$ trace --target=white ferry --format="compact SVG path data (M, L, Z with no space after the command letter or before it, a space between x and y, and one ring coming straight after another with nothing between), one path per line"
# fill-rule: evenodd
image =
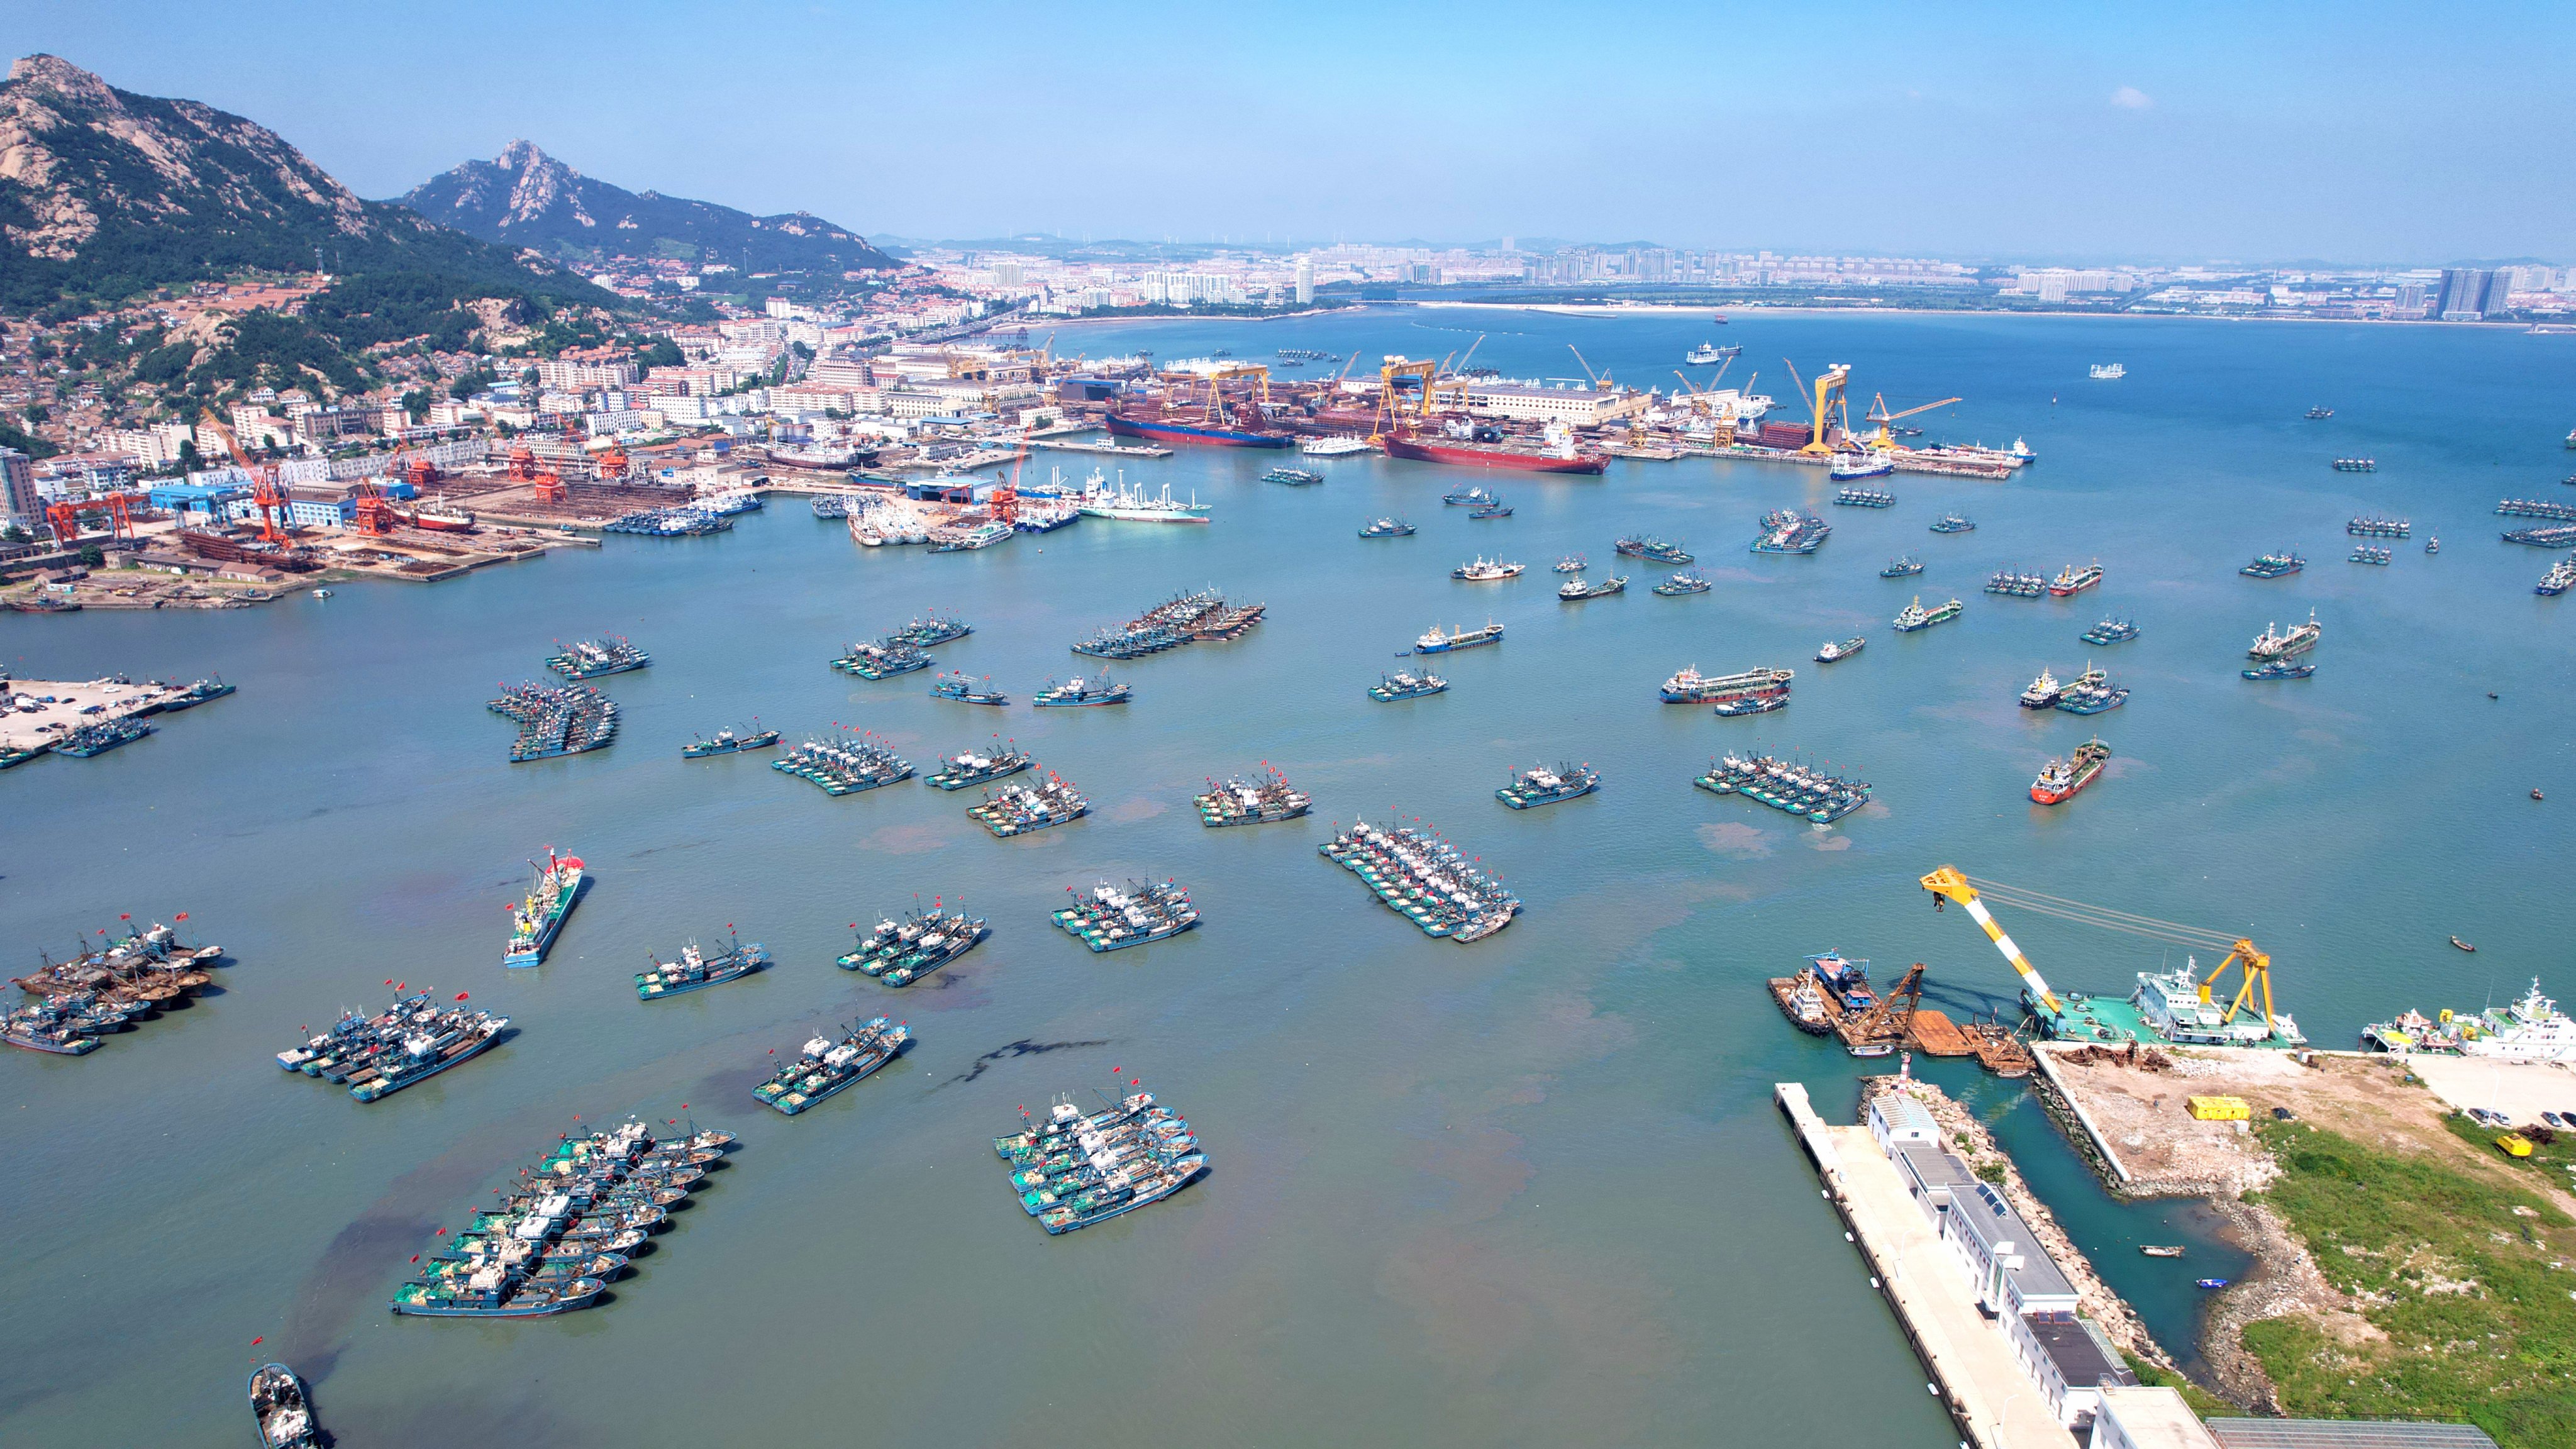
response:
M2526 995L2510 1006L2463 1016L2445 1008L2436 1022L2410 1010L2391 1021L2368 1026L2361 1035L2364 1047L2388 1052L2478 1056L2500 1060L2576 1063L2576 1020L2558 1011L2554 1000L2543 995L2536 977Z
M1080 515L1113 520L1170 523L1207 524L1210 505L1199 503L1194 495L1186 502L1174 499L1167 483L1158 495L1147 495L1125 484L1123 478L1115 489L1099 486L1099 475L1095 472L1078 505Z

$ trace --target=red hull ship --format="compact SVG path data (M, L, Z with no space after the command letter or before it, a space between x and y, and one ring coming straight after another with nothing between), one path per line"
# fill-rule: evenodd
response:
M1604 474L1610 460L1606 453L1575 450L1563 455L1498 445L1391 435L1384 438L1383 447L1389 457L1449 465L1548 473L1596 475Z
M1257 448L1285 448L1294 441L1290 434L1258 427L1258 413L1254 414L1251 426L1240 426L1194 414L1169 415L1149 410L1113 411L1106 416L1107 430L1114 436L1124 436L1177 444Z
M2076 748L2070 762L2050 761L2035 780L2030 791L2031 800L2042 805L2055 805L2072 798L2099 777L2111 753L2109 747L2096 739Z

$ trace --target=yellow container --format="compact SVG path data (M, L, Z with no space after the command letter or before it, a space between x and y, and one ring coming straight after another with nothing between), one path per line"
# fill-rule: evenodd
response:
M2508 1133L2495 1139L2495 1145L2511 1156L2519 1158L2530 1157L2534 1145L2517 1133Z
M2192 1096L2187 1098L2188 1111L2194 1119L2206 1121L2242 1121L2250 1119L2250 1107L2243 1099L2231 1096Z

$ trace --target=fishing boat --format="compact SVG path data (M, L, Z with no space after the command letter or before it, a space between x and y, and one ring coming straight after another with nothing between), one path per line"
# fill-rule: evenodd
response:
M1414 535L1416 529L1405 520L1392 516L1384 516L1374 520L1358 531L1361 538L1388 538Z
M1665 541L1653 535L1621 537L1613 544L1617 553L1663 563L1678 565L1688 565L1695 562L1695 557L1678 544Z
M1368 696L1381 702L1394 702L1444 692L1449 686L1443 677L1427 671L1420 674L1400 670L1382 676L1381 681L1367 689Z
M1497 643L1504 637L1505 626L1489 620L1487 624L1478 628L1445 633L1437 624L1419 638L1414 647L1415 654L1447 652Z
M1146 945L1193 929L1201 917L1185 889L1170 881L1115 887L1103 881L1086 894L1067 887L1072 903L1051 915L1053 922L1097 953Z
M2035 778L2029 793L2034 802L2044 805L2058 805L2084 789L2100 775L2112 752L2108 746L2096 738L2076 747L2070 760L2049 759Z
M2265 681L2310 678L2316 669L2315 663L2286 659L2272 659L2258 666L2241 669L2240 674L2246 680Z
M2055 709L2080 715L2098 714L2123 705L2129 697L2129 689L2111 683L2105 671L2089 665L2083 674L2066 686L2055 702Z
M513 931L501 963L506 967L531 967L541 964L581 893L585 883L584 864L577 856L557 856L549 847L544 866L531 865L535 880L523 899L512 907Z
M1721 717L1741 717L1770 712L1786 708L1790 701L1789 693L1784 690L1774 693L1749 695L1720 702L1712 707L1712 713Z
M64 1011L48 1002L17 1008L8 1013L4 1024L0 1024L0 1043L48 1054L79 1056L94 1050L100 1045L89 1022L70 1020Z
M795 1059L782 1065L771 1078L752 1089L756 1098L786 1115L794 1116L866 1078L898 1055L910 1038L909 1028L879 1016L841 1036L837 1041L821 1035L809 1040Z
M1743 698L1779 695L1785 699L1794 679L1794 670L1780 668L1759 668L1721 676L1704 676L1693 666L1686 666L1663 682L1659 695L1664 702L1680 704L1726 704Z
M2238 570L2241 575L2261 579L2275 578L2298 572L2304 568L2305 559L2293 552L2282 551L2261 555Z
M2424 551L2429 555L2434 555L2440 552L2440 538L2436 535L2428 535Z
M2063 688L2050 671L2044 667L2034 681L2020 696L2019 703L2022 708L2030 710L2047 710L2053 708L2064 692Z
M1038 707L1086 707L1128 703L1132 698L1132 685L1111 682L1106 676L1093 679L1076 676L1060 687L1050 681L1049 687L1033 696L1033 704Z
M2456 935L2451 935L2448 939L2454 947L2464 952L2474 953L2476 949L2474 945L2466 942Z
M1488 505L1496 501L1496 497L1481 486L1451 490L1443 495L1441 501L1445 505L1479 507Z
M745 734L739 734L730 728L720 729L712 738L696 739L682 747L683 758L697 759L776 746L782 735L775 729L758 730Z
M280 1363L268 1363L253 1372L248 1381L248 1396L263 1449L319 1449L320 1439L303 1382L291 1369Z
M359 1102L374 1102L477 1056L497 1042L510 1019L482 1012L432 1011L412 1016L379 1041L379 1050L359 1064L343 1063L344 1071L316 1073L347 1084L348 1093Z
M1600 776L1589 764L1575 765L1561 764L1553 769L1535 767L1518 773L1508 785L1495 791L1497 798L1514 810L1527 809L1580 797L1598 790Z
M1865 636L1854 636L1843 640L1826 642L1815 655L1816 662L1829 663L1838 661L1861 651L1867 642Z
M981 705L1001 706L1008 704L1008 695L989 688L989 681L981 688L961 671L950 671L937 679L927 692L931 697Z
M1004 777L1032 767L1033 756L1013 748L1000 748L1001 741L996 737L996 749L983 753L962 751L955 755L942 757L942 769L924 778L926 784L948 792Z
M203 703L235 693L238 688L217 678L211 680L201 679L157 701L151 707L151 711L164 714L184 711ZM174 688L176 681L172 681L164 688Z
M1502 581L1517 577L1524 572L1525 566L1520 563L1488 560L1480 555L1475 559L1452 570L1452 578L1461 581Z
M1263 475L1263 481L1293 486L1312 486L1325 482L1325 474L1297 467L1280 466L1271 469Z
M1890 579L1922 575L1925 568L1923 561L1911 555L1906 555L1893 560L1878 573L1880 577Z
M2133 621L2106 617L2079 636L2083 642L2098 645L2108 645L2135 639L2140 631Z
M2310 620L2286 632L2278 631L2277 626L2268 624L2264 633L2258 637L2249 648L2249 656L2258 660L2284 659L2312 649L2321 637L2321 623L2316 619L2312 608Z
M1009 838L1066 823L1088 814L1088 800L1072 784L1050 773L1044 781L1013 783L996 792L987 791L982 802L965 812L998 838Z
M1894 618L1893 627L1900 632L1915 632L1957 618L1964 610L1960 600L1955 598L1927 611L1921 604L1918 596Z
M2140 1250L2143 1255L2160 1258L2179 1258L2185 1255L2185 1248L2180 1245L2141 1245Z
M1614 576L1602 581L1588 583L1579 579L1568 579L1558 590L1559 600L1571 602L1623 593L1629 581L1626 576Z
M2097 564L2079 568L2069 565L2048 586L2048 593L2055 597L2069 597L2082 591L2100 585L2105 573Z
M1552 567L1554 572L1561 574L1570 574L1579 573L1588 568L1588 558L1579 554L1562 556Z
M53 753L78 758L91 758L150 735L156 728L137 716L130 715L77 726L52 742Z
M1833 530L1821 518L1792 509L1782 509L1763 515L1761 533L1748 547L1751 552L1788 555L1812 555Z
M1290 785L1278 770L1265 764L1263 777L1230 776L1223 782L1209 780L1209 790L1193 799L1205 827L1214 828L1281 822L1306 815L1312 807L1312 795Z
M1976 527L1975 523L1962 515L1952 513L1944 515L1929 526L1929 531L1939 534L1958 534L1973 531Z
M1712 586L1708 579L1687 571L1676 571L1665 580L1652 586L1652 592L1660 596L1673 597L1708 592Z
M622 636L588 641L578 641L547 659L547 666L562 677L578 681L644 668L651 663L651 656Z
M760 943L742 944L736 937L723 952L708 957L694 940L686 943L675 962L665 963L651 956L652 968L633 977L639 1000L650 1000L681 994L736 980L770 965L770 956Z

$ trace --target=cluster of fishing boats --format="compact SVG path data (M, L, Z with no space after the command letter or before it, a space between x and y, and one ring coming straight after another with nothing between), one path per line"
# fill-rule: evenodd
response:
M1212 828L1279 822L1303 816L1311 810L1312 795L1291 785L1280 771L1265 763L1263 777L1253 778L1234 774L1221 783L1210 779L1208 790L1194 798L1203 825Z
M2347 521L2347 533L2352 536L2371 537L2406 538L2411 536L2411 520L2374 515L2357 516Z
M1409 670L1398 670L1383 674L1380 682L1367 688L1367 694L1377 701L1387 703L1426 696L1445 691L1449 685L1444 677L1427 670L1417 674Z
M925 778L925 784L944 790L951 791L1005 777L1029 768L1034 763L1033 756L1012 744L1006 745L996 736L994 749L984 752L964 751L941 758L941 769Z
M527 683L511 688L488 704L489 710L513 721L518 727L509 755L514 764L601 749L614 741L618 726L619 706L594 685L578 684L555 686Z
M155 727L132 714L79 725L61 734L50 746L53 753L78 758L91 758L145 737L155 732ZM14 764L33 757L37 751L28 751L9 762Z
M1896 495L1883 490L1859 487L1845 487L1838 491L1833 501L1837 505L1883 509L1893 507L1897 501Z
M2048 594L2048 582L2043 576L2006 569L1997 571L1983 588L1986 593L2010 597L2039 598Z
M1098 953L1147 944L1191 930L1201 918L1186 889L1168 880L1156 883L1129 883L1122 888L1102 881L1086 893L1067 886L1070 903L1050 916L1054 923Z
M2080 637L2083 642L2099 646L2105 646L2135 639L2141 631L2132 620L2107 617L2084 632Z
M706 1129L658 1142L643 1124L631 1121L611 1131L564 1138L544 1159L520 1170L495 1205L477 1211L468 1227L450 1236L417 1275L397 1289L389 1306L396 1315L455 1318L531 1318L593 1306L680 1202L722 1161L734 1134Z
M736 936L730 937L726 949L709 956L694 939L684 944L677 960L667 963L653 956L649 970L634 974L634 985L640 1000L655 1000L737 980L771 965L771 956L760 942L745 944Z
M1866 781L1837 776L1803 763L1764 755L1746 757L1730 753L1712 762L1708 771L1694 780L1695 786L1722 795L1736 794L1792 815L1804 817L1818 827L1828 826L1867 804L1872 788Z
M1573 799L1593 792L1599 788L1600 774L1589 765L1561 763L1552 769L1541 766L1518 772L1508 784L1496 791L1496 797L1513 810L1527 809Z
M1012 1166L1011 1181L1025 1210L1051 1235L1079 1230L1170 1196L1206 1172L1207 1159L1185 1121L1159 1105L1151 1093L1139 1092L1086 1117L1070 1100L1057 1100L1043 1125L1025 1117L1022 1131L993 1139L996 1154Z
M1795 509L1782 509L1766 513L1761 520L1761 532L1749 546L1751 552L1792 555L1812 555L1832 532L1831 526L1818 516Z
M998 792L986 791L982 802L965 812L997 837L1006 838L1066 823L1088 813L1088 800L1072 784L1049 772L1044 781L1012 783Z
M701 536L728 530L733 526L732 518L703 507L689 505L632 510L602 525L603 531L657 537L678 537Z
M2242 575L2262 579L2278 578L2301 571L2306 560L2295 552L2281 551L2260 555L2237 571Z
M900 918L884 918L870 931L860 936L853 950L836 958L841 969L859 971L895 988L909 985L970 951L988 932L986 919L969 915L961 908L948 908L937 897L927 912L916 906Z
M1267 610L1263 603L1229 606L1222 592L1211 588L1175 595L1122 625L1100 629L1094 635L1071 646L1076 653L1117 660L1134 659L1196 642L1237 640L1260 622Z
M832 669L867 680L876 681L928 667L933 661L919 644L890 635L880 640L854 643L844 655L832 661Z
M2393 561L2393 551L2386 547L2363 544L2356 546L2347 558L2351 562L2382 566L2390 565Z
M546 664L551 670L569 680L579 681L644 668L651 664L651 655L622 636L612 636L596 640L578 641L547 659Z
M845 1028L838 1038L819 1035L808 1040L794 1058L781 1064L769 1079L753 1087L755 1098L788 1116L796 1115L870 1075L896 1057L910 1041L909 1028L881 1016L854 1027Z
M1319 847L1319 852L1355 874L1390 908L1412 920L1426 935L1470 943L1505 928L1521 908L1520 900L1433 830L1411 826L1378 827L1361 820Z
M979 683L961 671L949 671L935 680L928 692L931 697L978 705L1001 706L1008 704L1008 695L991 687L989 677Z
M832 740L811 738L791 748L784 756L772 762L772 769L810 781L831 796L841 796L882 787L912 776L913 765L871 732L852 733L845 728L840 738Z
M1650 534L1623 537L1615 541L1614 548L1618 554L1674 565L1689 565L1695 562L1695 556L1686 551L1680 544L1668 542Z
M1949 512L1929 526L1929 531L1938 534L1959 534L1974 531L1977 524L1963 515Z
M83 947L59 963L40 953L42 968L12 982L32 999L10 1010L0 1028L0 1041L25 1049L60 1055L83 1055L98 1047L100 1037L157 1014L164 1007L191 996L212 982L211 968L221 963L220 947L185 945L172 926L156 923L97 948Z
M450 1004L440 1005L425 991L400 996L382 1012L367 1017L351 1012L301 1046L276 1054L280 1068L347 1086L351 1096L362 1102L373 1102L474 1057L491 1047L508 1027L509 1018Z

